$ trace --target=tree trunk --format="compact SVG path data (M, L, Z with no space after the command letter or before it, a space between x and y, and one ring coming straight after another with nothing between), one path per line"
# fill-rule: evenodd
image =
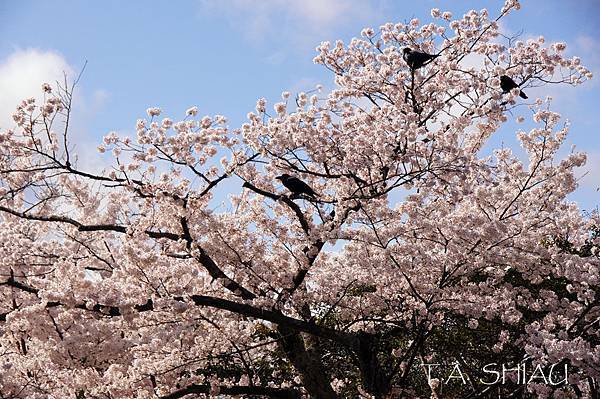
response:
M308 392L311 398L318 399L338 399L337 395L330 385L330 378L323 365L320 359L320 355L314 345L306 345L303 336L298 332L279 325L278 330L281 336L280 344L292 364L301 377L303 385Z

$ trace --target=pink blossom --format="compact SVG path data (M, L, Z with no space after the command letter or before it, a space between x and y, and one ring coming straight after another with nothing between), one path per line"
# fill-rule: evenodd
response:
M151 107L146 110L146 112L150 117L159 116L161 112L161 111L159 108L155 107Z
M364 28L361 32L361 36L368 38L370 38L374 36L374 30L371 28Z
M191 116L196 116L198 113L198 108L194 106L195 107L188 108L186 111L186 115Z
M508 0L501 11L472 10L453 21L451 13L432 9L433 22L421 26L418 19L380 26L381 41L369 27L362 38L319 45L314 60L329 72L328 92L319 85L293 97L287 92L269 108L262 97L240 126L229 127L223 114L198 117L197 107L189 108L181 119L159 118L159 108L148 108L148 118L136 121L133 134L110 131L96 147L109 164L96 168L84 158L89 145L72 132L62 100L73 94L58 86L38 104L32 97L16 105L14 130L0 130L0 384L3 396L16 398L71 397L143 398L196 396L349 397L484 397L487 391L479 384L446 384L447 376L428 379L424 363L441 364L459 360L475 366L493 361L557 363L569 365L569 383L556 386L508 382L494 386L494 395L508 397L517 390L533 397L593 397L598 371L597 288L600 284L600 216L597 211L585 212L572 200L587 156L575 148L565 151L570 126L554 109L549 93L584 83L592 74L579 57L564 57L565 44L545 44L543 38L514 42L499 34L506 15L520 7L518 1ZM406 47L440 56L411 71L402 54ZM510 75L520 87L504 94L498 77ZM539 98L524 101L517 94L534 89ZM511 132L513 117L523 129ZM519 149L505 144L517 140Z

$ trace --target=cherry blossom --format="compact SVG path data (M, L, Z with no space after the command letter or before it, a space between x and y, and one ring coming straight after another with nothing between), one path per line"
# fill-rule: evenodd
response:
M224 115L200 115L197 107L188 108L182 120L151 107L135 124L132 138L110 130L96 149L112 162L104 172L80 168L69 124L72 89L43 87L43 104L28 98L16 106L13 129L0 131L0 394L14 398L180 398L184 397L363 398L484 397L489 391L500 397L598 397L599 355L600 214L584 212L567 196L577 189L576 169L585 164L586 154L572 151L563 157L558 156L571 126L553 109L551 98L534 98L550 85L580 85L593 76L578 57L566 58L564 43L546 43L543 37L519 42L499 35L499 22L521 6L516 0L508 0L498 13L472 10L460 18L438 8L430 12L435 22L386 23L378 29L367 28L351 42L320 43L314 61L332 72L331 91L282 92L282 102L271 103L260 97L240 128L230 128ZM545 371L554 364L569 366L568 384L478 384L484 366L493 363L511 366L534 363ZM459 364L473 384L447 384L447 375L428 375L425 364ZM314 198L289 192L274 178L284 173L302 180L316 193ZM411 70L401 56L405 47L440 56L418 70ZM491 136L515 134L523 153L506 148L485 149ZM510 76L520 87L504 94L499 86L501 75ZM522 131L505 130L505 122L517 119ZM518 97L520 88L528 90L529 100Z

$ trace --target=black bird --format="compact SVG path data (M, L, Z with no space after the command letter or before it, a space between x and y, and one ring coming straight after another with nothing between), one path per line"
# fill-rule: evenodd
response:
M306 195L313 198L316 198L316 194L312 188L307 184L301 180L295 177L291 176L287 174L283 174L275 178L280 181L284 186L295 195L305 194Z
M519 88L519 87L513 79L508 76L504 75L503 74L500 78L500 86L503 91L503 93L507 93L513 89L515 88ZM526 94L522 91L520 91L519 96L524 99L528 98Z
M403 59L413 71L420 68L439 56L439 54L430 54L423 52L416 51L407 47L403 49Z

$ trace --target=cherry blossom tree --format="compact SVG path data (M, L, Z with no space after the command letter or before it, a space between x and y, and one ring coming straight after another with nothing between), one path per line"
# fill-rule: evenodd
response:
M577 85L592 77L577 57L566 58L564 43L545 44L543 37L521 41L500 35L498 21L520 6L516 0L508 0L496 17L481 9L454 20L450 12L431 11L435 22L423 25L417 20L363 30L361 39L319 45L314 61L330 70L336 83L330 92L282 93L283 100L271 107L261 98L240 129L231 129L221 115L199 117L197 108L190 108L182 120L161 119L161 109L148 108L148 118L136 121L136 138L109 133L97 150L112 153L112 166L103 171L84 170L79 164L69 126L73 87L44 85L44 101L24 100L14 113L15 127L0 132L0 398L190 398L194 397L299 398L375 398L600 397L599 315L600 215L584 213L566 197L578 187L574 169L585 164L585 154L573 151L560 160L557 154L570 128L551 107L551 99L534 99L550 85ZM484 367L491 364L513 367L536 363L537 375L525 385L514 377L486 383ZM515 117L531 128L515 133L523 149L489 149L490 136L513 134L502 126ZM314 197L287 191L274 177L284 173L302 180L316 193ZM440 55L419 69L411 70L401 56L404 48ZM553 366L568 367L568 379L557 385L544 380ZM501 75L509 76L521 87L504 94L499 85ZM520 89L528 90L529 100L519 98Z

